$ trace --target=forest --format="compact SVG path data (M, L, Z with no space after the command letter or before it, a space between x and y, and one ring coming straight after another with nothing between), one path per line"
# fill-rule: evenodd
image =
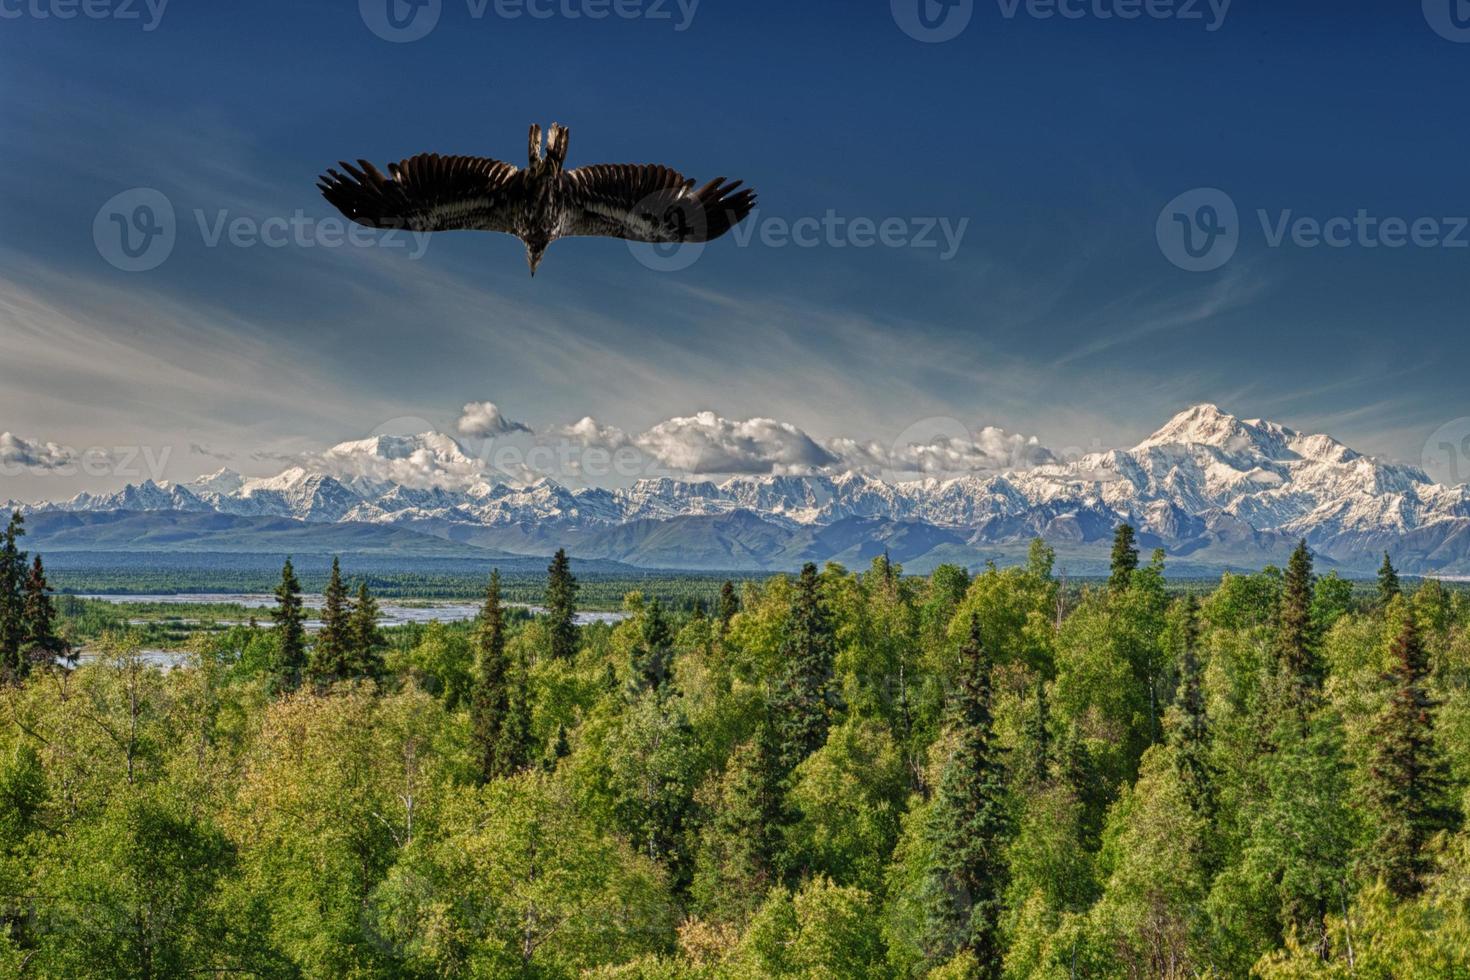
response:
M18 517L0 546L0 975L22 977L909 978L1470 978L1470 832L1462 822L1470 763L1470 600L1447 583L1400 581L1387 554L1373 590L1315 570L1305 542L1282 568L1224 576L1209 589L1170 589L1163 553L1142 560L1131 527L1118 526L1108 580L1067 587L1041 540L1023 566L911 576L882 556L860 571L835 565L726 586L684 608L632 591L622 623L575 624L580 587L563 553L547 569L539 615L508 609L498 573L490 576L476 622L379 629L369 584L334 566L318 632L304 630L300 583L287 562L271 617L192 638L188 665L165 671L142 664L133 631L107 628L80 666L38 559L27 559Z

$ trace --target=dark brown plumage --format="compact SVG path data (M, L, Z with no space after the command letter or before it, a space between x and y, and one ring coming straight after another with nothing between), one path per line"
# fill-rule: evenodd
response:
M540 126L531 126L527 169L489 158L423 154L389 165L386 176L365 160L328 170L317 182L324 197L347 217L369 227L414 231L477 230L511 233L524 241L533 276L548 245L560 237L599 236L654 243L706 242L719 237L750 214L757 200L754 191L719 177L695 189L695 181L661 165L594 165L565 171L569 130L554 124L548 130L544 154Z

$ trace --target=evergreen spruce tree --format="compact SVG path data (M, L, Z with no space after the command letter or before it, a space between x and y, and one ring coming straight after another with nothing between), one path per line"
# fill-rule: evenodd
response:
M728 630L732 619L739 610L739 601L734 584L731 580L726 580L721 587L717 608L718 632L722 638Z
M50 663L65 650L65 646L55 632L56 610L45 575L41 556L37 553L33 560L30 572L25 583L23 601L23 613L25 625L25 640L19 665L22 672L28 672L32 665Z
M1078 826L1079 836L1088 850L1097 850L1107 807L1111 801L1106 783L1092 752L1084 739L1077 724L1074 720L1067 728L1057 750L1057 776L1072 792L1081 807Z
M875 568L880 574L881 579L886 587L892 587L896 581L897 577L891 558L890 553L886 547L884 552L875 562Z
M515 748L508 744L506 725L510 719L512 672L507 654L499 570L492 571L481 613L476 639L478 658L477 671L471 697L471 737L482 783L511 774L515 769Z
M283 567L281 582L275 591L277 606L271 611L277 630L278 651L274 670L276 687L280 690L293 690L299 687L306 665L304 614L300 587L291 560L287 558Z
M1206 816L1213 811L1213 771L1209 756L1210 733L1203 684L1203 669L1197 654L1197 600L1191 595L1185 600L1183 648L1178 661L1178 685L1174 702L1165 715L1164 730L1167 743L1175 749L1174 757L1196 812Z
M1131 583L1132 576L1139 563L1139 552L1136 544L1134 527L1124 521L1115 530L1115 535L1111 553L1109 589L1116 592L1126 590Z
M553 771L560 760L570 755L571 749L566 724L559 724L556 738L553 743L548 759L548 769Z
M382 650L384 641L377 624L380 613L378 604L372 595L365 581L359 584L356 599L351 606L348 628L349 640L349 672L351 676L370 678L380 678L385 672Z
M784 772L789 773L805 758L825 743L835 696L833 688L833 657L831 627L819 593L819 580L815 563L806 563L801 574L781 650L784 670L771 702L771 712L780 749Z
M22 648L26 634L23 593L26 574L26 553L19 548L19 539L25 534L23 517L19 511L13 511L0 543L0 671L9 681L17 681L25 675L25 667L22 661Z
M577 650L577 629L575 621L577 590L577 582L570 569L570 563L564 549L558 549L548 570L548 583L545 598L550 630L550 647L549 654L552 659L569 661L575 657Z
M979 616L973 615L968 638L960 653L959 687L951 699L954 749L944 767L929 827L934 862L926 884L925 950L932 962L942 963L965 950L974 956L980 978L1000 977L1003 952L1001 925L1007 870L1003 857L1009 830L1002 751L994 735L992 711L991 664L981 641Z
M674 635L659 601L656 597L648 603L642 614L639 639L631 651L631 687L634 694L646 691L663 691L668 683L674 654Z
M1386 607L1401 591L1399 576L1391 562L1389 554L1385 551L1382 564L1378 572L1378 593L1380 604Z
M1391 646L1390 695L1374 724L1371 756L1368 767L1368 808L1377 823L1377 833L1364 862L1370 873L1381 876L1390 891L1401 898L1419 893L1433 861L1425 846L1435 832L1453 827L1455 811L1448 805L1447 770L1434 745L1434 718L1437 706L1427 689L1428 660L1411 615Z
M347 586L342 583L342 564L338 559L332 558L332 576L327 581L327 588L322 597L322 626L311 649L311 677L319 684L330 684L348 676L352 644L352 612L347 597Z
M1049 708L1047 700L1044 681L1039 677L1036 682L1033 704L1025 719L1024 732L1024 742L1028 756L1025 777L1035 785L1045 784L1050 777L1051 753Z
M1313 586L1312 557L1303 539L1289 558L1278 608L1274 653L1278 673L1299 702L1315 691L1321 680L1312 618Z
M536 753L533 742L529 666L523 653L509 657L508 694L508 705L507 712L500 734L501 748L498 756L502 769L511 773L521 771L531 764Z
M703 913L719 921L740 922L761 903L782 877L782 828L787 824L778 751L770 724L763 722L752 738L734 749L720 778L701 799L709 811L708 823L700 836L700 849L696 856L694 878L691 889Z

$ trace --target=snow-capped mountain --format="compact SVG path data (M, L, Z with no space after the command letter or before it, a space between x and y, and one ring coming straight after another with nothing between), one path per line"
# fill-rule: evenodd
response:
M498 480L451 437L438 433L347 441L264 480L223 470L184 484L142 484L104 495L82 494L68 501L28 505L30 511L209 511L246 517L279 517L317 524L348 522L405 526L443 537L520 553L544 553L564 542L574 554L635 561L653 535L660 536L659 560L686 564L733 562L740 567L836 556L857 557L903 539L916 563L994 556L1039 534L1058 545L1082 550L1105 544L1118 520L1132 521L1146 543L1202 563L1248 565L1278 558L1303 536L1326 559L1353 570L1369 570L1387 549L1407 571L1470 572L1470 489L1435 485L1422 470L1361 454L1325 435L1302 433L1267 420L1240 419L1206 403L1181 412L1136 446L994 475L888 483L856 472L827 476L738 476L719 482L653 478L620 489L570 488L545 478L521 487Z

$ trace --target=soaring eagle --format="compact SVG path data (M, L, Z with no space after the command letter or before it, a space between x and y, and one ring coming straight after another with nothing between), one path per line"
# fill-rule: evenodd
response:
M523 241L533 277L549 244L559 238L571 236L601 236L656 243L705 242L719 237L749 214L757 201L754 191L719 177L696 189L694 180L662 165L595 165L565 170L570 130L555 123L549 127L543 153L541 126L532 125L529 136L529 166L524 170L493 158L421 154L390 165L386 177L367 161L339 164L345 174L330 168L317 184L325 198L351 220L369 227L418 231L474 230L510 233Z

